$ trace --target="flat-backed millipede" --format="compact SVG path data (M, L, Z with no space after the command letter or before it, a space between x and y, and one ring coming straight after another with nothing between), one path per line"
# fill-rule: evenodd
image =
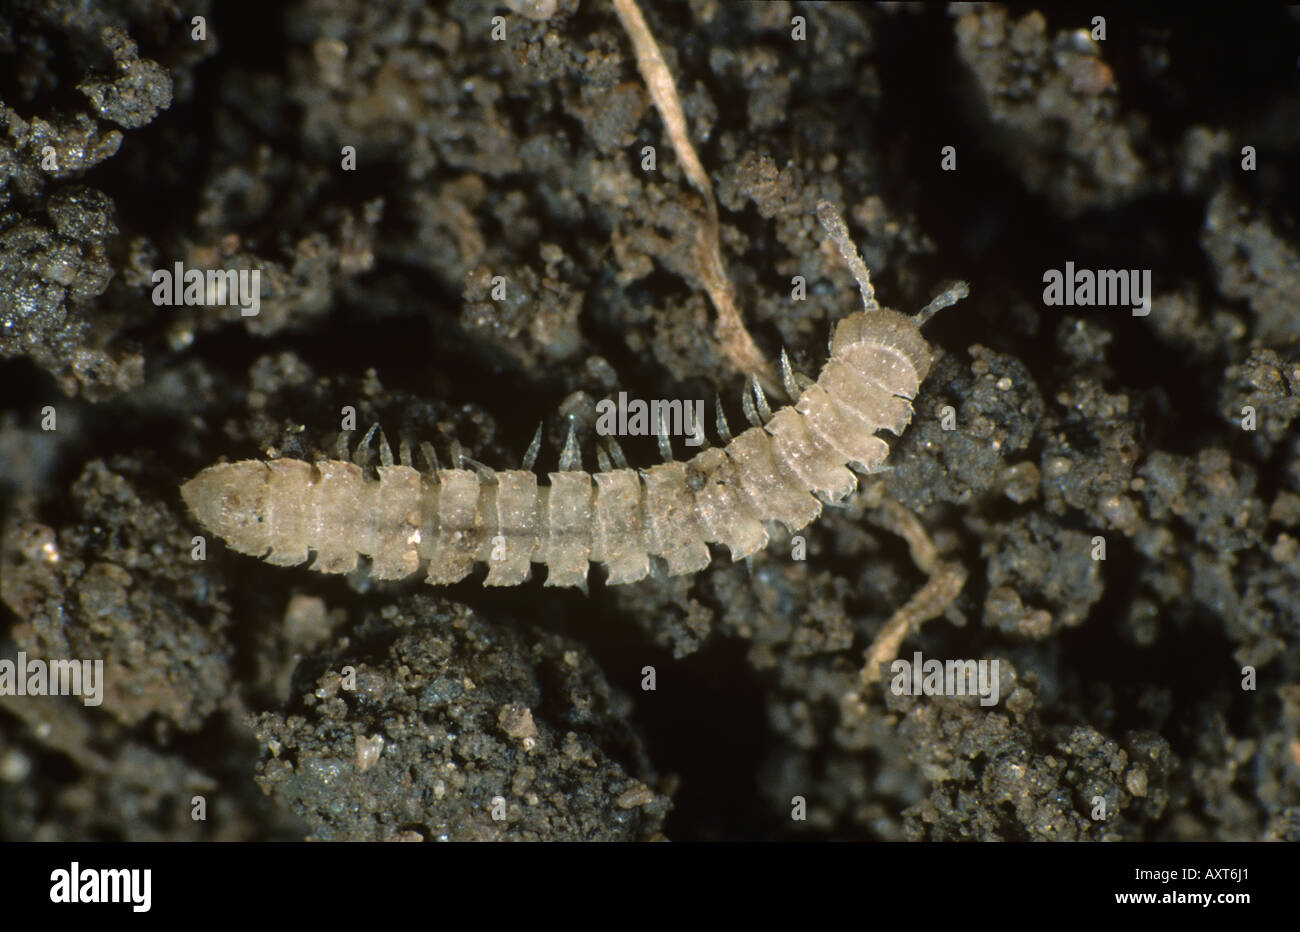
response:
M876 306L866 272L838 216L823 203L820 216L858 280L866 310L853 313L836 325L827 361L816 381L797 380L782 357L785 388L795 403L769 412L762 391L752 382L761 419L746 399L753 426L731 440L719 415L725 448L706 448L687 462L669 461L646 469L608 468L594 474L566 467L579 464L569 449L544 486L532 471L451 468L422 473L408 463L394 465L385 444L376 482L358 465L349 461L251 460L211 466L181 487L182 497L201 523L238 551L283 566L303 564L314 551L313 570L344 574L357 568L359 553L369 557L374 578L403 579L427 566L427 583L446 586L466 578L478 561L488 564L485 586L518 585L528 578L532 562L547 565L547 586L585 586L589 562L604 563L612 586L640 581L650 572L652 556L663 559L669 576L699 572L710 563L709 543L725 544L736 561L766 546L770 521L796 532L820 516L822 501L841 502L857 488L855 473L878 471L890 450L878 430L900 435L912 418L912 402L931 365L931 352L918 328L926 312L914 318Z

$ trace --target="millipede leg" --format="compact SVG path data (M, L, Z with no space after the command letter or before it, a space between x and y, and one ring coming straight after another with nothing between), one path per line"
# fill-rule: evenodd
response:
M781 369L783 385L791 401L796 403L809 386L815 384L815 380L804 374L793 370L786 351L782 348L781 357Z
M742 393L742 407L746 419L753 427L761 427L762 423L755 408L754 402L749 392L746 391Z
M733 439L731 430L725 416L722 404L719 396L715 395L715 404L716 418L715 423L718 434L723 444L729 444Z
M619 469L629 469L629 464L623 450L615 438L611 436L605 439L615 467Z
M524 455L521 465L521 469L525 471L532 471L539 453L542 440L543 426L539 421L538 427Z
M365 467L371 462L371 452L369 446L373 438L379 427L378 423L371 426L357 447L352 457L353 463L358 466Z
M667 430L667 426L664 420L660 420L657 425L657 438L659 451L661 456L665 462L673 462L673 454Z
M581 451L576 439L575 423L571 417L569 424L569 428L565 444L560 456L559 468L560 472L582 471Z
M770 420L772 416L771 409L763 389L761 385L755 377L751 376L750 381L750 387L754 395L755 402L757 409L757 414L760 419L761 423L754 426L760 426Z

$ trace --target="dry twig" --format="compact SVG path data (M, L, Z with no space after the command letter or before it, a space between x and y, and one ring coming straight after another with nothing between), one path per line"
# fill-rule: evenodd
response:
M715 333L724 355L739 372L758 377L769 391L778 395L781 390L773 368L760 351L745 326L736 305L734 289L725 271L720 250L718 211L711 183L690 140L686 122L671 74L635 0L612 0L615 9L632 42L639 71L667 129L670 141L692 186L702 195L707 215L697 233L696 256L700 278L718 314Z

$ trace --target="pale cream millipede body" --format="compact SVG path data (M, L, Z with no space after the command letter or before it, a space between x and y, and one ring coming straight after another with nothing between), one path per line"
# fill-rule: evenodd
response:
M590 562L604 563L611 586L636 582L650 574L652 556L663 560L669 575L697 573L710 563L709 543L725 544L734 560L750 556L767 545L769 522L797 531L820 516L823 501L840 503L857 489L855 471L879 471L890 449L877 431L901 434L912 418L912 401L931 366L930 348L918 329L928 313L911 317L876 306L865 271L838 216L823 203L822 219L859 282L866 310L853 313L835 326L829 357L816 382L795 376L782 357L783 382L794 403L769 412L762 390L751 380L760 418L746 396L746 410L755 425L732 439L720 414L718 419L725 446L705 449L688 461L669 461L646 469L606 468L594 475L568 466L581 465L571 436L558 470L542 485L531 469L445 468L422 472L409 465L409 454L397 466L384 443L376 482L358 464L344 460L252 460L209 466L181 488L183 499L201 523L236 551L285 566L304 564L314 552L312 569L328 573L351 573L365 554L374 578L397 581L424 570L427 583L446 586L468 577L477 562L488 564L485 586L512 586L528 580L533 562L547 566L546 586L585 586Z

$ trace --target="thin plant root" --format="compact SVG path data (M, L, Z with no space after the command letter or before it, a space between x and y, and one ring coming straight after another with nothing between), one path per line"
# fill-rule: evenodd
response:
M860 674L860 686L865 688L881 680L881 666L895 660L903 640L925 622L942 614L959 594L966 580L966 571L959 563L939 562L925 585L901 608L892 617L873 642L866 654L866 662Z
M857 689L843 697L841 706L844 720L859 719L866 715L865 692L882 678L881 669L895 659L904 640L927 621L939 616L953 603L963 587L967 576L966 570L959 563L941 560L938 549L914 515L895 500L883 496L877 511L872 516L873 522L903 538L908 544L914 564L929 576L926 584L893 615L876 637L866 652L864 665L860 672Z
M913 562L924 573L933 575L938 559L938 550L914 515L895 500L882 495L879 505L871 520L879 526L904 539L908 544Z
M696 254L699 276L718 314L715 331L722 353L739 372L758 377L773 394L780 394L780 384L771 365L759 349L744 324L736 304L734 289L725 271L720 248L718 211L711 183L690 140L685 118L670 72L635 0L612 0L615 9L632 42L639 71L668 131L669 139L691 184L701 195L705 203L706 216L697 233Z

